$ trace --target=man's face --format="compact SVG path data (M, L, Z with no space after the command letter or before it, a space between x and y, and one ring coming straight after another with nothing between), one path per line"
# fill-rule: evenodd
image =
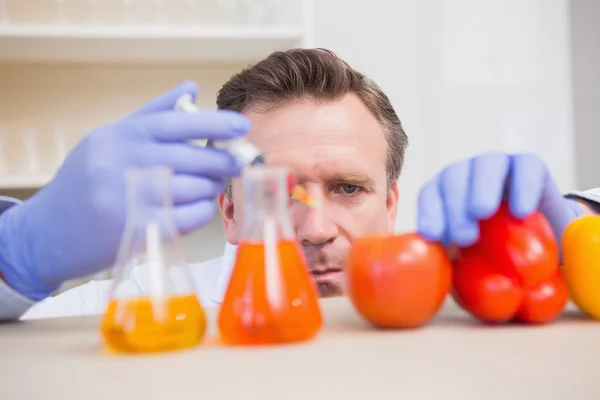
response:
M297 240L303 249L321 296L325 297L343 295L343 270L346 256L353 238L369 233L394 231L398 194L397 185L387 188L386 159L386 143L382 127L356 95L349 94L336 101L318 102L311 99L292 101L266 113L258 113L250 110L243 113L251 120L253 127L247 138L264 152L269 162L288 166L313 197L320 201L322 208L310 208L299 202L290 202L290 213ZM232 182L232 203L222 196L219 199L228 243L238 244L239 225L236 220L240 218L243 201L243 191L239 179Z

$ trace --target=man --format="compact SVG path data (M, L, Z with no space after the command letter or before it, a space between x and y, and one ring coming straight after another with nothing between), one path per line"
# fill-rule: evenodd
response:
M386 96L376 84L353 69L329 51L296 49L277 53L235 76L220 90L217 100L218 109L242 113L253 124L247 138L263 150L271 162L288 165L311 194L323 203L323 213L292 203L293 226L321 295L333 296L342 294L342 271L347 251L354 237L374 232L394 231L399 191L397 179L402 169L407 138L397 115ZM542 162L536 156L526 155L487 154L451 165L425 185L420 195L419 230L427 238L466 246L477 239L477 220L492 214L497 208L507 187L507 197L514 215L523 216L538 208L544 212L558 237L568 222L585 213L594 212L592 204L599 202L600 193L573 194L566 198L560 194ZM217 198L228 243L223 257L191 267L197 289L203 304L218 305L223 298L235 255L235 246L240 239L240 208L243 199L239 180L233 180ZM102 313L110 286L108 282L93 282L36 304L24 318L44 316ZM136 269L127 283L131 292L141 294L148 290L143 266Z

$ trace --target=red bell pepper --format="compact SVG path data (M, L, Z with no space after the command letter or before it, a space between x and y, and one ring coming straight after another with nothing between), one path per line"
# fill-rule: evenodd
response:
M555 319L565 307L568 297L568 289L559 268L559 248L551 228L544 216L537 211L523 219L519 219L511 215L507 205L504 201L495 215L479 223L480 233L479 239L474 245L459 249L454 264L453 297L462 308L481 321L488 323L500 323L512 321L527 323L546 323Z

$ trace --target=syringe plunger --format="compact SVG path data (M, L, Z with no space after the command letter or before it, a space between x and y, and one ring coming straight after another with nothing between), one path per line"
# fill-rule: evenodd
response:
M244 164L256 165L257 164L265 164L265 159L258 148L243 138L238 138L236 139L210 142L212 147L224 150L231 154ZM199 112L199 108L193 103L193 98L191 94L182 94L176 102L175 109L191 113L195 113ZM196 141L195 144L203 146L207 146L207 142L205 141Z

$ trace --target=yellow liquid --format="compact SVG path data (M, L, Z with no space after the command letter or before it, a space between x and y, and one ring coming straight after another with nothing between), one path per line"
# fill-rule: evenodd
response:
M176 350L187 348L198 344L203 338L206 328L206 317L203 309L196 296L192 295L172 296L156 301L149 297L123 300L112 300L109 304L101 326L101 332L104 339L109 348L119 353L146 353Z

